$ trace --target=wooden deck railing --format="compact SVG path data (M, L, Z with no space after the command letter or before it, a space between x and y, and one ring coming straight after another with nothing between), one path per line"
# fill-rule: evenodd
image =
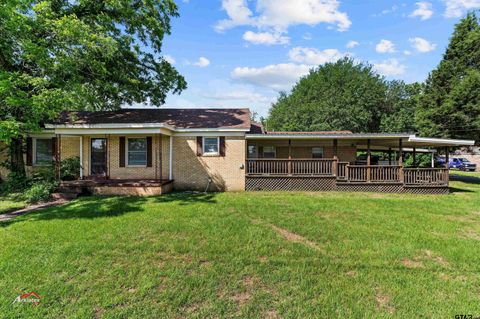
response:
M404 168L404 185L436 185L447 186L449 181L449 173L448 169L444 168Z
M343 182L374 183L402 183L406 185L419 185L448 186L448 169L442 168L404 168L398 165L351 165L347 162L341 162L336 159L260 159L246 159L246 173L249 175L266 175L305 176L336 176L337 180Z
M327 175L334 176L334 171L333 167L334 159L247 159L246 162L247 174L252 175L298 175L302 176L307 175L323 176Z

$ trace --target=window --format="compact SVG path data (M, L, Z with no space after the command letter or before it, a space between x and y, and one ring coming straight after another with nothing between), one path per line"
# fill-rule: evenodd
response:
M147 138L127 138L127 150L128 166L147 166Z
M266 158L275 158L276 156L276 150L274 146L264 146L263 149L263 157Z
M323 148L321 147L313 147L312 150L312 158L323 158Z
M252 145L249 145L248 148L248 158L256 158L257 156L257 151L256 146Z
M52 149L52 139L50 138L38 138L34 139L35 144L34 147L34 164L37 165L48 165L52 163L52 158L53 154Z
M203 137L203 154L206 155L218 155L219 153L219 138L217 137Z

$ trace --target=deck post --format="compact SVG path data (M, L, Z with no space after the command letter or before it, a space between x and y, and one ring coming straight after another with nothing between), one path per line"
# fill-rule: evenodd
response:
M392 148L389 148L388 153L389 166L390 165L392 165Z
M400 182L404 183L405 182L404 179L403 160L403 154L402 139L399 139L399 143L398 160L398 165L400 166L399 171L399 176Z
M335 139L333 141L333 156L334 158L338 156L338 141L339 140Z
M287 164L288 175L290 175L292 174L292 170L291 153L291 139L289 139L288 142L288 166Z
M448 147L445 147L445 168L448 169L449 169L449 151Z
M371 145L371 141L369 138L367 141L367 182L370 182L371 178Z
M414 145L413 150L413 167L416 167L416 148Z

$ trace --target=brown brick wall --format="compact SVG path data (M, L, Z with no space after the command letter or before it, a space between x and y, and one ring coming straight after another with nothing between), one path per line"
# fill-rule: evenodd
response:
M63 160L72 157L79 157L80 155L80 142L79 137L61 137L61 160Z
M180 137L178 136L173 138L173 176L175 189L186 189L205 190L209 177L212 180L209 189L213 191L243 191L245 187L245 170L240 167L245 164L245 151L246 143L244 137L225 137L225 157L218 156L214 157L196 155L196 137Z

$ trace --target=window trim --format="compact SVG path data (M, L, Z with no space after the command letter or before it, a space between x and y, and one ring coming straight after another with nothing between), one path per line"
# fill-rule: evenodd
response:
M205 156L220 156L220 137L216 136L202 136L202 155ZM205 147L206 144L205 141L206 138L211 139L216 138L217 144L217 152L206 152Z
M125 167L138 168L146 168L148 164L148 153L147 136L142 136L128 137L129 136L125 137ZM143 164L130 164L129 159L129 145L128 140L131 139L144 139L146 147L145 152L145 153L146 158L144 166ZM136 151L139 153L141 152Z
M52 159L50 163L37 163L37 140L47 140L51 142L52 144L52 138L46 137L33 137L32 140L32 166L43 167L49 166L52 165L53 161L53 155L54 157L53 150L53 148L51 155Z
M316 159L320 159L324 158L324 147L316 146L314 148L313 146L311 150L312 158ZM314 152L313 150L315 149L320 149L322 150L321 155L323 155L319 158L320 157L314 157Z
M272 145L266 145L268 146L263 146L262 151L262 157L265 158L269 159L270 158L277 158L277 147ZM274 157L265 157L265 149L266 147L270 147L273 148Z

